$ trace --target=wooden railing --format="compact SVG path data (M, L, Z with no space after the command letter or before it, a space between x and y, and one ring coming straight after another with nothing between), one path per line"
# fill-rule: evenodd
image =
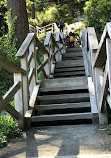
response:
M59 31L58 27L56 23L52 23L43 27L35 26L37 27L35 27L31 25L29 25L29 28L30 32L35 32L38 38L39 35L41 35L45 34L50 31L51 32L54 34L55 33Z
M53 75L54 69L55 61L60 61L61 59L61 54L65 52L65 37L62 33L62 37L58 31L56 35L55 39L51 32L47 32L46 38L44 44L41 43L36 36L35 33L29 33L18 51L16 55L16 57L20 59L20 67L13 63L9 61L8 61L2 57L0 57L0 67L5 69L13 73L14 73L14 84L9 90L3 97L3 98L0 102L0 111L1 113L3 109L4 110L8 112L14 117L17 119L21 128L24 128L24 120L27 120L31 115L32 111L36 98L39 88L39 84L37 84L38 76L41 71L43 72L44 78L49 78ZM41 62L38 55L37 54L37 49L39 49L44 55L44 60L41 64ZM15 108L10 105L9 103L13 97L14 95L15 103Z
M91 76L94 84L95 96L96 100L96 104L98 108L99 114L99 120L100 124L107 124L107 107L108 105L110 109L111 107L111 23L109 23L111 22L107 23L104 30L99 44L98 43L98 42L95 31L93 27L90 27L83 31L82 38L82 47L85 60L86 64L86 70L87 76Z

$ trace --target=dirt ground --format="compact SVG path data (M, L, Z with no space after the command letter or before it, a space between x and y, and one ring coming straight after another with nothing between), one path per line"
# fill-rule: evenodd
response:
M10 142L7 147L0 149L0 158L31 158L44 157L44 158L48 157L53 158L57 157L66 158L79 158L79 156L84 156L85 154L87 158L91 158L87 155L98 155L95 157L99 158L100 154L101 155L105 158L109 158L111 153L111 135L108 135L106 129L102 128L99 128L98 125L71 125L69 126L51 126L31 128L31 129L24 132L23 131L23 136L22 138L18 138L13 140L11 144Z

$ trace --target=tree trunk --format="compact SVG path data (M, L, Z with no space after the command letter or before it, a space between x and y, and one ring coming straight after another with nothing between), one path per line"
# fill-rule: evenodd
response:
M8 10L11 9L12 17L18 16L17 17L17 18L15 26L15 33L16 37L21 45L22 41L23 42L26 37L28 32L29 32L28 20L26 8L26 4L25 0L8 0Z
M35 19L35 3L34 5L35 0L30 0L33 2L32 7L32 19Z

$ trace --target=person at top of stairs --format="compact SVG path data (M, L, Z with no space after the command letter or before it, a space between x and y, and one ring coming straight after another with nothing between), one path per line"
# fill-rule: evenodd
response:
M62 17L59 22L60 26L60 32L63 32L63 29L64 23L62 19Z

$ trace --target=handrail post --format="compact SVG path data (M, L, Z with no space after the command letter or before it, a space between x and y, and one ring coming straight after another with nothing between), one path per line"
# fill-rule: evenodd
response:
M23 129L24 127L24 105L25 107L23 96L23 77L22 73L14 73L14 83L18 82L19 80L21 83L21 84L20 88L17 92L14 97L15 101L15 108L19 113L19 120L18 121L19 127Z
M30 63L28 64L31 71L32 68L34 71L32 75L31 83L29 83L29 94L31 97L35 84L36 86L37 76L37 67L36 62L37 64L36 57L36 49L35 42L35 38L34 38L29 47L29 54L32 54L32 59Z
M44 54L44 61L48 59L48 63L44 68L47 76L50 76L51 72L51 61L50 56L51 58L50 52L51 50L50 51L50 46L48 45L49 46L45 46L46 50L50 53L49 54Z
M56 33L55 32L54 27L54 23L52 23L52 34Z
M25 55L25 56L20 59L21 67L23 69L26 71L26 74L23 75L19 73L15 73L14 76L14 82L16 83L17 81L21 81L21 87L19 91L15 94L15 109L20 113L21 117L19 121L19 126L22 128L24 128L24 117L25 113L28 109L29 101L29 92L28 77L28 64L27 60L28 56L28 50Z

